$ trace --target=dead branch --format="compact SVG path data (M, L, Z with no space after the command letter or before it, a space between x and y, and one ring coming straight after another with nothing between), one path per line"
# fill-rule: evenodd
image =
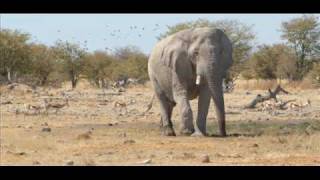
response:
M289 103L296 101L294 98L293 100L289 100L280 104L279 108L283 110L286 109L286 105Z
M277 103L277 97L276 97L278 93L282 92L286 94L289 94L289 92L285 90L279 85L278 85L274 91L270 91L272 90L268 89L268 94L265 96L263 96L259 94L247 105L243 108L248 109L256 108L254 107L259 103L272 99L274 99Z

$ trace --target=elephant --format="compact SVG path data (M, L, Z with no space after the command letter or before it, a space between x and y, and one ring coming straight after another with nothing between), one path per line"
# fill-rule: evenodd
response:
M215 105L215 110L218 121L219 129L219 134L222 138L226 136L224 99L222 85L223 80L226 76L228 70L231 66L233 62L232 53L233 49L231 41L221 29L205 27L201 28L195 28L183 30L169 36L159 41L153 48L148 60L148 73L155 95L159 101L160 107L160 116L161 114L160 124L162 135L169 136L176 136L171 119L173 109L177 104L179 109L181 118L180 135L202 136L206 136L206 122L211 96ZM193 113L189 101L198 97L198 112L196 122L193 124Z

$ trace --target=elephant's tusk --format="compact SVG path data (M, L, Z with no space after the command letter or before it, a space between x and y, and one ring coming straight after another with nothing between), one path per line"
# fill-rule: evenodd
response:
M200 84L201 76L199 75L197 75L196 81L196 85L199 85Z

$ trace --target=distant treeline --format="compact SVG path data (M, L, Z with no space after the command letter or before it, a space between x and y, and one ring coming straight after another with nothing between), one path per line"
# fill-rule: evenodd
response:
M43 44L28 43L29 39L29 34L7 29L1 30L0 47L0 65L1 63L0 73L2 76L2 83L20 82L32 85L43 86L47 85L52 86L60 86L65 81L70 81L73 88L76 87L77 83L80 78L86 78L94 85L101 87L108 87L111 82L122 80L130 78L134 78L139 82L143 82L148 79L147 70L147 56L134 46L129 46L122 48L116 49L114 53L110 54L105 51L96 51L92 53L88 52L78 44L68 42L58 41L51 48Z
M108 87L112 82L130 78L137 79L140 83L148 80L147 66L148 56L142 52L135 46L129 46L117 49L112 54L105 51L96 51L92 53L88 52L86 48L82 48L79 44L72 43L65 41L57 41L54 46L49 47L42 44L30 43L30 35L16 30L2 29L0 35L0 74L2 79L1 83L22 82L41 86L45 85L58 86L63 82L67 80L71 81L73 87L76 87L79 78L86 78L93 84L99 87ZM286 79L293 81L307 79L313 82L315 86L320 86L320 28L318 18L311 15L305 15L282 23L280 29L282 34L281 37L286 42L281 44L265 45L255 45L256 36L251 27L238 21L232 20L211 21L204 19L199 19L195 21L179 23L173 26L169 26L167 31L159 36L160 39L179 31L189 28L198 27L213 27L223 29L233 43L234 51L233 53L234 63L225 81L231 81L240 76L246 79Z

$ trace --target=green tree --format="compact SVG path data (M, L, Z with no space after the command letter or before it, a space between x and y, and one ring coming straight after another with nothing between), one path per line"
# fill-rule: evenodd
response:
M276 54L273 52L271 47L266 45L265 45L258 47L258 51L253 54L251 59L250 59L252 67L251 65L251 69L252 68L256 78L259 79L275 79L276 77L276 64L277 66Z
M283 44L281 44L273 46L274 53L276 54L277 58L276 74L277 78L281 79L296 80L297 80L298 76L297 69L296 63L297 65L297 57L292 49L292 48L289 47Z
M310 61L315 57L319 57L320 37L320 31L318 19L316 16L309 16L305 15L299 18L295 18L289 21L283 22L281 27L282 35L281 37L287 41L289 45L291 45L295 51L296 55L298 58L297 65L297 69L299 74L299 78L302 79L305 74L310 70L312 62Z
M107 79L108 77L109 81L114 81L125 80L129 78L128 72L127 67L128 69L126 62L117 60L112 61L112 62L111 66L109 66L104 69L108 74Z
M253 66L254 66L252 58L248 60L242 65L242 67L241 76L246 80L257 78L255 76L255 72Z
M312 82L316 87L320 87L320 63L318 62L319 63L314 63L313 66L314 67L310 70L309 75L309 79L310 77Z
M229 71L226 80L227 81L231 80L238 76L242 69L244 62L249 59L250 53L253 46L253 42L255 38L255 35L252 30L252 26L249 26L240 22L236 20L229 20L211 21L204 19L197 19L199 20L180 23L173 26L168 26L168 31L158 37L158 39L161 39L175 33L186 29L198 27L210 27L222 29L227 35L230 39L233 45L233 57L234 61L233 65Z
M147 70L148 58L138 47L132 46L128 46L117 49L114 56L115 56L116 61L112 64L113 69L111 71L113 81L114 80L118 80L130 78L135 78L143 82L144 81L148 79L148 72Z
M2 29L0 32L0 70L1 72L6 74L8 82L10 83L19 75L17 74L22 74L26 73L30 70L29 66L30 56L30 50L29 46L27 42L30 38L30 34L19 32L21 31L6 29Z
M83 69L83 65L84 59L87 54L86 51L77 44L70 43L66 41L67 42L58 41L53 48L56 57L61 66L63 72L67 74L69 80L70 80L72 84L72 88L75 88L79 79L81 73Z
M137 79L143 82L148 79L148 59L146 55L142 53L138 52L138 53L131 56L127 59L126 64L128 75L129 77Z
M105 88L108 85L107 80L108 76L110 79L110 74L111 74L109 66L111 66L112 62L114 58L106 53L107 52L99 51L95 51L94 53L87 56L84 61L83 66L83 72L85 76L89 79L89 81L93 82L96 86Z
M47 84L49 77L50 74L54 72L57 68L57 64L56 60L54 56L54 52L49 48L46 46L42 44L35 44L31 45L31 58L32 74L36 79L38 85L42 86L46 84Z
M292 49L284 44L276 44L272 45L263 45L258 47L258 49L252 56L246 65L246 69L243 74L245 76L248 78L265 79L273 79L277 78L284 79L295 80L297 77L297 73L296 64L297 58L294 53ZM252 74L248 74L249 71Z

